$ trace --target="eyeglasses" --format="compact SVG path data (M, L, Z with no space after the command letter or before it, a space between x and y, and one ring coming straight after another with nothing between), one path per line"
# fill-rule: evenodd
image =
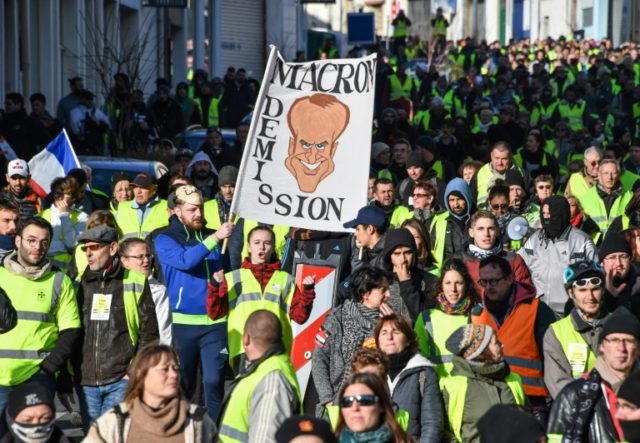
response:
M152 256L151 254L143 254L139 255L135 255L137 256L130 255L126 255L122 257L134 259L141 261L142 261L145 259L146 259L150 260Z
M573 282L572 286L577 287L585 287L590 284L594 286L601 286L602 284L602 279L599 277L588 277L590 278L585 278L579 279Z
M34 248L37 246L43 247L41 248L46 249L50 246L50 241L48 240L40 240L33 238L27 238L25 239L24 240L26 244L27 244L29 248Z
M504 203L502 204L491 204L491 208L495 211L500 210L505 210L509 208L509 204L508 203Z
M95 252L109 245L108 243L98 243L94 244L87 244L83 245L80 247L83 252L85 252L88 250Z
M428 197L428 194L421 193L421 194L414 193L413 195L412 193L412 197L415 198L423 198Z
M638 343L637 339L633 338L628 339L618 338L603 338L603 341L607 341L606 342L617 346L623 343L624 343L625 346L636 346Z
M494 286L507 277L506 275L501 276L501 277L493 279L482 279L478 280L478 284L483 287Z
M629 254L623 253L622 254L616 255L609 255L603 259L609 261L611 262L618 261L619 261L624 263L629 261L631 259L630 258Z
M553 187L550 185L539 185L538 184L537 189L550 189Z
M343 408L349 408L353 406L354 402L356 402L361 406L369 407L378 403L379 397L375 395L356 395L354 396L347 396L341 397L340 402L340 406Z

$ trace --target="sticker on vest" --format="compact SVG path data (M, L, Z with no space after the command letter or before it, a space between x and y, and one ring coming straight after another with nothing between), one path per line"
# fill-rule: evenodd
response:
M93 301L91 309L91 315L90 320L105 321L109 319L112 296L112 294L93 294Z
M582 343L568 343L568 360L572 368L572 373L583 373L585 372L588 355L588 348L586 344Z
M272 284L271 287L272 290L275 291L280 291L282 287L280 286L282 285L276 284Z

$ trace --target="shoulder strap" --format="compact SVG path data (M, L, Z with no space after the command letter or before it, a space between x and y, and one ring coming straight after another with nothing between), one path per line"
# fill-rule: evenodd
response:
M120 404L116 404L113 409L116 416L117 423L118 441L123 442L125 441L124 436L124 429L126 420L130 414L128 412L124 412L121 407Z

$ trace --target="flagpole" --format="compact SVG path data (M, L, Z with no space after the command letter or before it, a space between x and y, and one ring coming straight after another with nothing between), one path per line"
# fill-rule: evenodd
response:
M74 159L78 165L82 165L81 164L79 161L75 152L75 149L72 144L67 132L65 128L64 127L62 131L64 134L65 138L67 142L71 148L71 151Z
M261 112L266 94L268 79L273 69L273 64L278 56L278 51L275 45L270 45L270 51L263 79L254 108L246 144L245 145L236 183L235 190L233 195L229 213L228 222L234 221L238 197L241 193L242 178L247 167L250 151L251 141L254 140L257 129L257 121ZM221 251L222 255L226 252L228 241L228 237L224 239Z

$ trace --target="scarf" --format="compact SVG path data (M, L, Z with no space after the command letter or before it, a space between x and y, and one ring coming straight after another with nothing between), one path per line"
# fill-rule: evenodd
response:
M498 254L502 250L502 246L499 241L494 247L488 250L481 249L474 244L473 243L469 244L468 250L471 255L475 258L479 260Z
M504 230L508 223L511 219L512 214L510 210L500 216L496 217L498 222L499 229L502 231Z
M339 438L339 443L382 443L393 442L394 439L390 429L385 424L376 430L361 432L353 432L345 427L341 432Z
M18 251L14 251L7 255L3 261L3 265L10 273L22 276L30 280L37 280L43 276L51 270L52 266L49 260L45 258L39 265L25 267L17 261Z
M471 301L470 297L465 297L454 304L449 303L443 293L439 293L436 298L436 308L446 314L455 315L467 315L471 307Z
M494 380L504 380L510 372L509 366L504 361L497 363L493 363L489 364L482 362L478 362L471 360L466 360L469 364L471 369L474 374Z
M131 427L127 441L164 441L173 437L180 437L175 439L184 441L184 426L187 419L188 405L187 401L176 397L170 401L164 406L158 409L151 408L138 398L134 400L129 412L131 417ZM138 440L133 437L137 436L142 439Z
M406 366L408 362L415 354L415 352L411 350L412 349L408 347L401 352L394 354L388 355L389 363L389 376L392 382Z
M580 225L583 220L584 216L584 214L582 213L578 213L577 215L570 219L570 224L575 228L579 228Z

